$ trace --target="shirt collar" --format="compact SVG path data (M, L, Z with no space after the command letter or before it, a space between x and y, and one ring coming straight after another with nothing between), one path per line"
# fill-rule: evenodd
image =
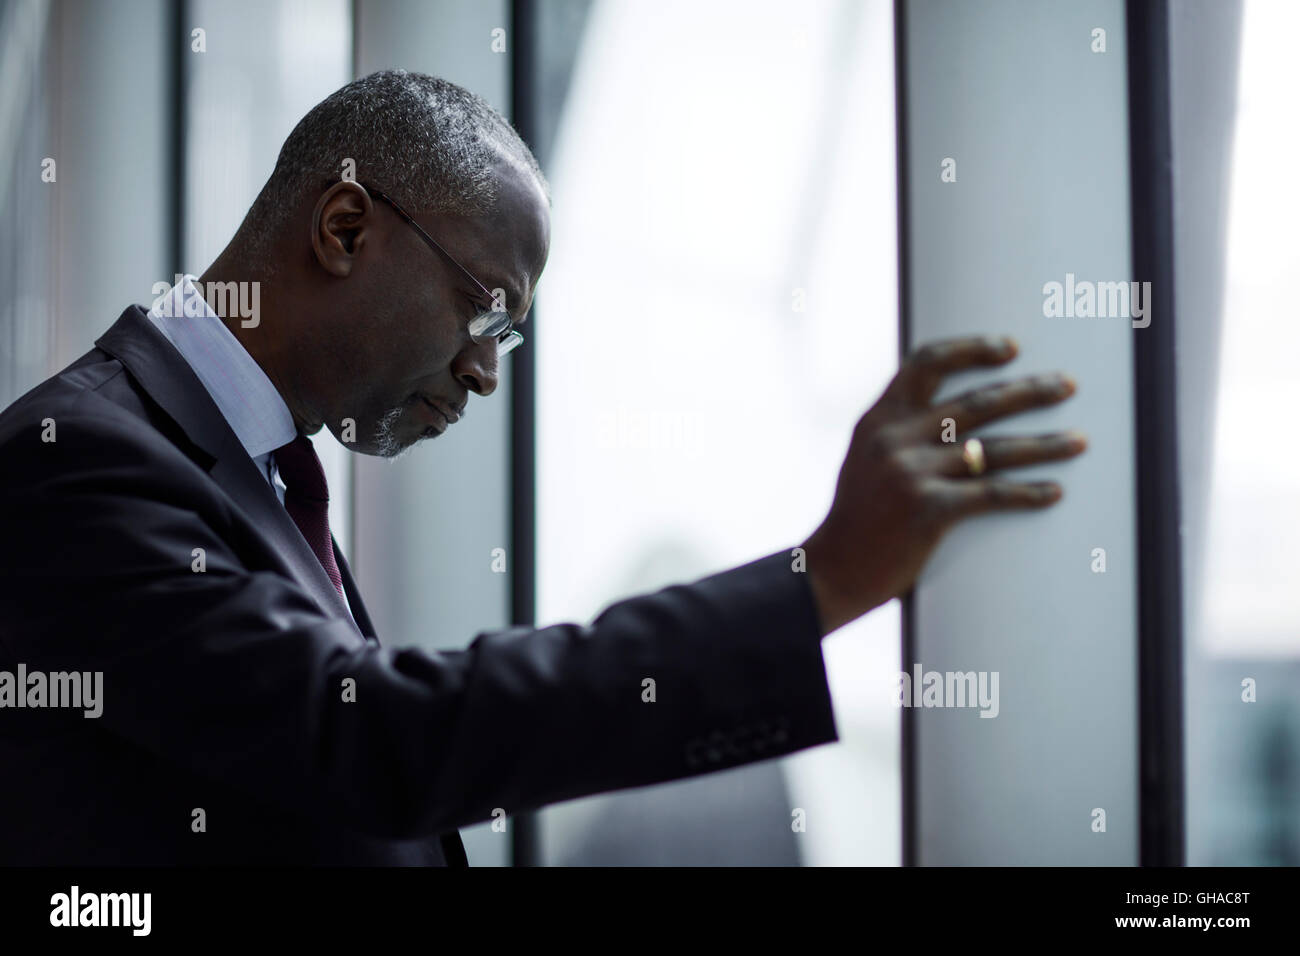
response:
M297 429L287 405L265 373L221 319L208 305L193 275L185 274L178 283L155 300L147 315L187 361L250 456L256 459L292 441L297 435Z

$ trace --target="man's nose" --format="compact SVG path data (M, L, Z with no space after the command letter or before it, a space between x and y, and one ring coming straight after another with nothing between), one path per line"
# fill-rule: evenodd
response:
M487 397L495 391L499 381L498 366L497 343L493 340L483 342L473 341L457 355L453 368L453 373L457 380L471 392Z

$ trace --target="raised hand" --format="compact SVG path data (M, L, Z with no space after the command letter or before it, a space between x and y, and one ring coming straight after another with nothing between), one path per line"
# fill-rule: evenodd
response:
M946 376L961 371L1007 364L1019 351L1011 339L977 337L941 341L925 345L908 358L878 401L856 424L828 516L803 545L824 635L909 589L945 532L963 518L993 511L1042 509L1059 500L1063 491L1056 482L1017 482L995 474L1002 469L1070 458L1086 449L1086 438L1077 431L1018 437L984 437L969 449L962 434L1010 415L1058 403L1074 393L1076 384L1067 376L1053 373L979 387L934 405L932 401ZM957 441L944 442L944 419L954 420Z

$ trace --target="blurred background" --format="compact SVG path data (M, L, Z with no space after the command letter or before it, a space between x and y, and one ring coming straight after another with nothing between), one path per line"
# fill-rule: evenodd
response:
M936 124L934 157L899 142L895 21L929 25L938 40L972 51L967 61L910 60L906 83L935 83L962 116L974 106L982 68L1007 71L1006 97L978 104L1009 131L1032 134L1043 123L1012 91L1071 68L1055 51L1064 19L1014 0L953 4L880 0L665 0L0 0L0 204L0 404L7 404L86 351L129 303L149 304L154 284L204 270L231 237L272 168L284 136L313 105L354 77L393 66L440 75L478 92L515 121L553 184L552 248L524 347L511 355L499 390L453 431L392 463L348 454L323 432L317 439L333 491L331 520L385 644L461 649L480 632L513 624L588 620L618 598L697 577L797 544L823 519L853 424L897 370L900 345L900 224L912 263L929 261L936 290L956 271L917 236L950 234L949 210L912 205L913 222L899 221L899 151L938 173L947 126ZM1169 3L1175 179L1178 411L1184 658L1173 680L1184 692L1188 863L1300 863L1300 541L1299 457L1288 419L1300 402L1293 281L1300 275L1300 189L1288 166L1298 147L1291 98L1300 78L1285 45L1300 29L1296 5L1280 0ZM903 861L903 747L895 690L904 615L893 601L823 642L840 735L839 743L683 782L579 800L463 833L471 864L896 865ZM989 816L988 829L1015 829L1009 797L1044 768L1026 757L986 762L956 800ZM1123 3L1078 3L1079 22L1106 21L1114 55L1108 81L1076 81L1070 109L1124 87ZM1059 209L1080 186L1062 174L1011 196L1016 216ZM1122 498L1134 489L1132 434L1120 428L1111 467ZM1114 670L1132 677L1137 625L1115 640ZM1113 362L1094 394L1132 387L1128 360ZM1128 229L1128 184L1107 194L1116 222ZM1039 52L1021 63L998 52L1009 34ZM1136 797L1137 764L1124 755L1115 783ZM1007 260L1016 253L990 228L982 254ZM1028 666L1058 673L1067 663L1046 650ZM1050 740L1056 761L1070 762L1076 739ZM1130 717L1104 733L1137 737ZM1074 227L1068 216L1053 220L1063 243ZM791 830L793 810L806 811L806 831ZM1258 687L1255 703L1241 700L1247 677ZM1126 846L1106 858L1131 863Z

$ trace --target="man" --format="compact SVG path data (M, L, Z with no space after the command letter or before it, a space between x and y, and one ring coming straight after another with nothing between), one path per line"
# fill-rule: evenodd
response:
M920 350L856 426L829 516L806 541L716 576L612 605L591 623L483 632L463 652L439 653L382 646L327 524L327 484L308 437L326 427L353 451L390 457L456 423L471 394L487 398L497 387L500 354L517 343L549 250L549 192L534 159L507 122L478 97L440 79L397 71L375 74L347 86L313 109L287 138L272 175L231 243L196 283L187 278L151 307L130 306L87 354L0 414L0 520L5 530L0 593L0 760L9 783L0 797L0 860L34 864L253 863L465 865L457 827L575 797L702 774L837 740L820 638L909 588L939 538L957 519L995 509L1039 509L1060 497L1053 483L1020 484L985 472L1073 456L1084 446L1076 434L942 442L946 417L963 433L1016 412L1060 402L1074 387L1065 378L1030 378L931 404L946 374L1008 362L1015 345L1001 340L958 340ZM212 290L258 289L256 316L220 306ZM656 681L656 705L642 700L646 678Z

